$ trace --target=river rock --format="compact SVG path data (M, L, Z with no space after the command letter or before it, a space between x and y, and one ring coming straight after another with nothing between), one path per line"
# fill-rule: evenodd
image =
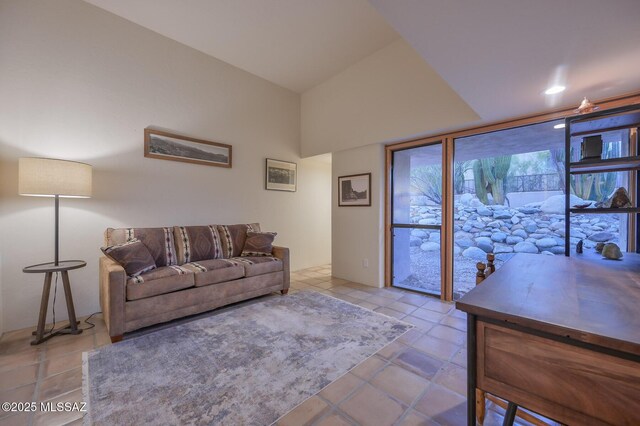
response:
M464 205L469 205L474 198L475 197L471 194L467 193L463 194L462 194L459 199L459 202Z
M538 253L538 248L533 244L529 242L521 242L517 244L516 244L513 250L517 253Z
M565 254L565 250L564 245L558 245L551 247L547 248L547 251L549 251L554 254L558 255L561 254Z
M477 247L467 247L462 253L463 256L470 259L478 261L486 261L486 254L484 251Z
M501 210L497 211L494 211L493 215L494 219L510 219L512 218L512 214L507 210Z
M608 232L599 232L591 235L587 238L589 239L596 242L605 242L611 240L615 237L612 233Z
M510 245L514 245L516 244L524 241L524 238L519 236L511 235L506 237L506 243Z
M477 213L482 216L492 216L492 212L486 206L482 205L478 207L477 208Z
M422 243L422 239L418 237L412 236L410 236L410 246L420 246Z
M557 195L547 198L540 206L540 210L545 213L554 214L561 214L565 212L565 195ZM577 205L581 205L585 203L584 200L572 194L571 193L570 200L570 207Z
M420 247L421 250L427 252L440 250L440 246L438 243L432 242L429 241L422 244Z
M428 236L428 234L425 230L419 229L413 229L411 232L411 236L420 237L418 238L423 238Z
M485 252L490 254L493 250L493 244L491 239L487 237L476 237L475 240L477 247L481 249Z
M520 237L524 239L528 237L528 235L526 231L522 229L518 229L514 231L513 230L512 235L515 236Z
M530 207L525 206L518 209L520 212L528 215L530 214L534 214L540 211L538 208Z
M498 254L501 253L511 253L514 251L513 247L503 244L496 244L494 247L494 253Z
M536 223L529 223L525 225L524 226L524 230L527 232L531 233L535 232L538 228L538 227Z
M520 222L520 218L517 216L513 216L511 219L511 221L514 225L519 223Z
M504 232L496 232L491 235L491 240L495 241L496 242L504 242L507 236Z
M461 239L456 239L455 242L458 246L464 249L465 248L471 247L475 246L475 244L471 239L465 238L459 238Z
M557 244L556 240L554 238L546 237L548 238L543 238L536 241L535 245L539 248L548 248L556 246Z

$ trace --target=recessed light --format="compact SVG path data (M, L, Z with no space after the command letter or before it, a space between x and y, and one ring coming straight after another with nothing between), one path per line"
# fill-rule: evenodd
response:
M565 123L560 123L555 125L552 127L555 129L561 129L565 128Z
M547 95L551 95L563 92L566 88L565 86L559 85L555 85L545 90L544 94L545 93Z

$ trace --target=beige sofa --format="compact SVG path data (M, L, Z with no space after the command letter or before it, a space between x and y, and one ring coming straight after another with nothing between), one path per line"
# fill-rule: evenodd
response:
M180 226L164 228L110 228L105 231L105 245L110 246L123 243L135 238L141 241L149 249L157 268L135 277L128 277L123 267L105 255L100 258L100 301L106 325L112 342L120 341L124 334L144 327L203 312L226 305L278 291L286 295L290 284L289 248L273 246L272 256L240 256L248 231L260 232L259 224L236 225Z

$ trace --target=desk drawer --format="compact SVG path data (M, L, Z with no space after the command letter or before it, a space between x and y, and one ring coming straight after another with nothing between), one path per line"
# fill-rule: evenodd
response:
M479 388L567 424L595 424L640 425L640 363L616 357L591 350L480 321L477 322L477 383Z

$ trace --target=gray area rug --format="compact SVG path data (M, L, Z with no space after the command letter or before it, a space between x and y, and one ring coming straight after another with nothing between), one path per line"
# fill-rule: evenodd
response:
M274 297L209 317L155 332L85 353L83 364L83 392L90 409L84 423L111 425L128 424L268 425L397 338L413 326L397 320L316 292L300 292L292 295Z

